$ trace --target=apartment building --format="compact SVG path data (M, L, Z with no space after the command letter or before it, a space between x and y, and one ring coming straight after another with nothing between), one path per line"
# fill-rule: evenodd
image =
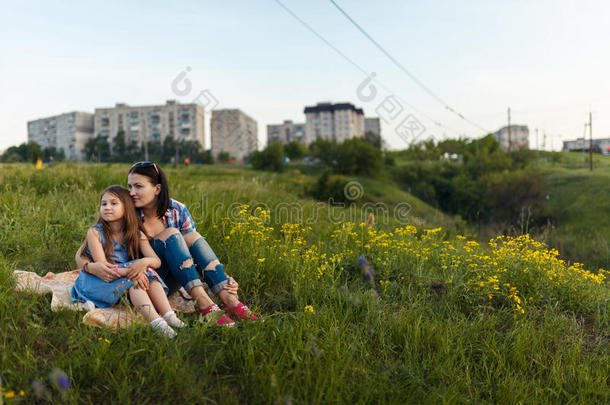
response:
M347 139L364 136L364 113L362 109L356 107L350 103L343 103L333 104L329 102L321 102L314 106L305 107L304 112L306 116L305 137L306 145L319 138L341 142Z
M231 157L241 160L257 150L258 146L258 133L257 122L239 109L221 109L219 110L213 110L210 123L211 129L211 154L216 159L221 152L228 152Z
M290 120L286 120L281 124L275 124L267 125L267 140L268 144L275 142L280 142L284 144L287 144L293 141L305 142L305 123L294 123Z
M132 106L122 103L118 103L113 107L95 109L94 120L94 135L108 137L110 144L119 131L124 131L126 142L136 141L140 146L146 141L162 143L168 137L172 137L177 140L197 141L201 147L205 149L204 132L204 107L196 103L188 104L181 104L173 100L168 100L165 105L143 106Z
M85 160L83 150L88 139L93 138L94 128L94 115L90 113L74 111L58 115L39 119L27 122L28 142L34 142L38 144L43 148L55 147L58 150L62 150L67 160Z
M524 149L529 149L529 128L525 125L510 125L510 132L508 126L504 127L491 135L498 141L503 151Z

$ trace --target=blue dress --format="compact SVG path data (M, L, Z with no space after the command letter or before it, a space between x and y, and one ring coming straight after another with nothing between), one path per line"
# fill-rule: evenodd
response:
M111 282L106 282L94 275L81 271L78 277L70 291L70 297L75 302L81 302L92 301L96 307L106 308L114 306L119 300L123 293L133 286L134 282L125 276L119 278ZM114 251L111 257L117 266L122 267L127 267L136 260L128 261L128 252L126 246L113 241L113 245ZM147 268L146 274L150 282L156 280L160 282L167 294L168 290L166 285L154 270ZM98 230L100 241L104 247L105 239L101 224L97 224L93 227ZM88 246L86 252L91 259L92 256Z

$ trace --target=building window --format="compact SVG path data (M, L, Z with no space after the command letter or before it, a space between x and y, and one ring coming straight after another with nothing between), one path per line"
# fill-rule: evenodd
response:
M107 117L103 117L102 119L101 117L101 126L108 126L109 124L109 119Z
M186 136L190 135L190 129L188 128L181 128L181 132L180 130L181 135Z

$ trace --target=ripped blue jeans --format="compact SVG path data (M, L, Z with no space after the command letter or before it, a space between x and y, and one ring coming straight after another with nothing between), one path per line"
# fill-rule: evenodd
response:
M155 252L162 262L161 267L156 271L166 284L170 294L178 290L182 285L188 293L194 287L202 285L200 274L212 292L216 294L224 289L224 285L229 282L221 264L217 264L212 270L204 270L210 262L217 260L217 257L207 242L203 237L196 240L189 249L181 233L177 233L172 235L164 241L159 239L152 239L152 246Z

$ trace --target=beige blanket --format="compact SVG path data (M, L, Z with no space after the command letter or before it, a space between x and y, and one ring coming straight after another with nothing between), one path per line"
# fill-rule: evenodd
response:
M17 282L17 290L41 294L52 293L51 308L54 312L61 309L84 310L88 311L83 318L83 323L94 326L108 327L114 330L137 324L145 324L145 319L130 306L118 304L111 308L88 308L82 303L75 303L71 300L69 292L81 270L76 270L57 274L49 272L43 277L31 272L16 270L14 274ZM168 297L171 306L174 311L188 313L195 312L194 301L183 288Z

